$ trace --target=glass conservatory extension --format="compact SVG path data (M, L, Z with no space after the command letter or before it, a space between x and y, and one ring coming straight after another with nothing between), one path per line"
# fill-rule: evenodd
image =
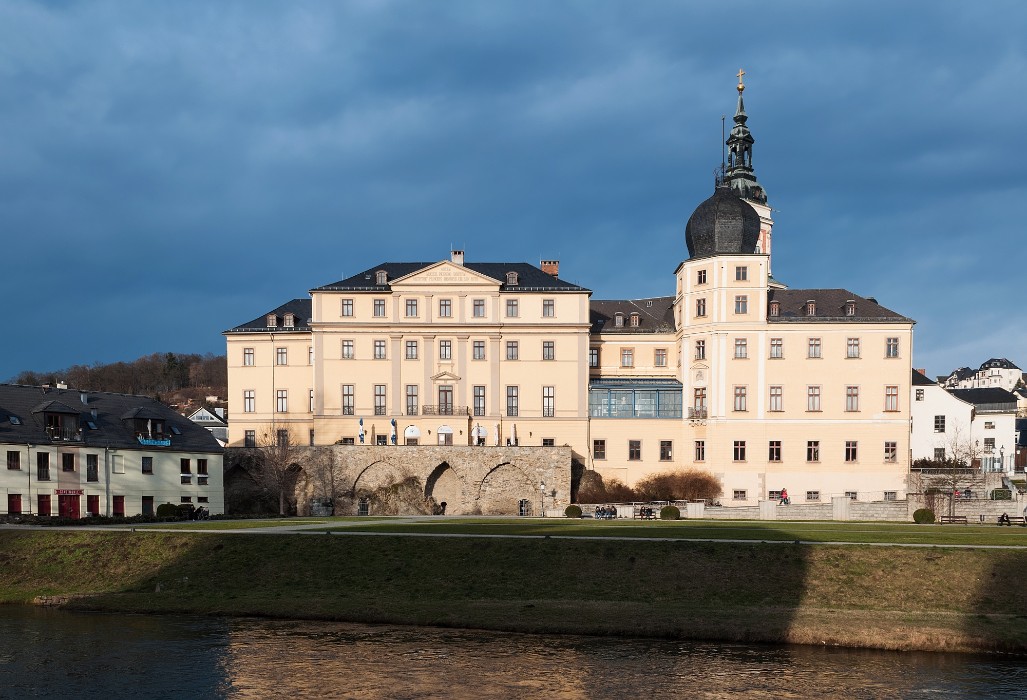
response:
M606 378L591 380L589 387L589 414L591 418L631 418L680 419L682 415L682 384L674 379L622 379Z

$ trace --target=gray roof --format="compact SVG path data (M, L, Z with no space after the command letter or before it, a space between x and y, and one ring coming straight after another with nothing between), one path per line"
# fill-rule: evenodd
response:
M267 312L253 320L225 331L225 333L258 332L277 333L306 332L310 330L309 322L312 314L312 301L309 297L304 299L294 299L274 309ZM283 327L284 317L288 313L292 313L294 317L294 325L291 329ZM269 327L266 320L270 314L275 314L277 321L275 327Z
M714 195L700 204L691 215L686 225L685 238L690 260L719 254L754 254L759 240L761 221L759 215L751 205L741 199L728 186L720 186L715 191Z
M1009 405L1011 410L1015 410L1017 402L1017 398L1015 394L1004 389L998 388L973 388L969 389L948 389L949 393L960 399L976 406L1005 404Z
M1019 370L1020 368L1006 358L991 358L985 362L980 366L980 370L995 368L1002 369L1010 369Z
M628 334L670 332L675 329L673 311L674 297L656 297L656 298L632 300L590 300L590 315L591 333L621 333ZM621 327L615 327L615 318L617 313L623 314L625 324ZM639 326L630 326L631 313L637 313L639 318Z
M221 453L223 449L209 432L168 407L149 397L103 392L82 392L72 389L58 389L0 383L0 443L44 445L56 444L135 449ZM170 439L170 447L142 446L138 440L132 422L132 418L164 420L166 438ZM77 416L81 430L75 440L52 440L45 428L46 413ZM88 426L89 421L96 426L95 430ZM180 434L174 434L172 427L177 428Z
M912 386L938 386L937 382L932 380L922 373L915 369L912 369Z
M506 262L490 263L466 262L461 266L500 282L500 292L589 292L589 290L555 277L532 265L521 262ZM357 291L388 292L391 288L389 284L380 285L376 283L376 272L386 271L387 281L398 279L422 269L436 265L439 261L431 262L386 262L359 273L343 280L316 288L310 291ZM506 286L507 272L516 272L518 276L518 285Z
M767 315L770 322L800 322L804 323L831 322L864 323L869 322L881 322L914 323L914 321L880 305L874 298L862 297L844 289L773 289L768 292L768 301L779 301L780 311L777 317ZM812 316L806 314L806 303L811 300L815 301L816 313ZM853 316L846 315L846 307L849 300L855 301L855 312Z

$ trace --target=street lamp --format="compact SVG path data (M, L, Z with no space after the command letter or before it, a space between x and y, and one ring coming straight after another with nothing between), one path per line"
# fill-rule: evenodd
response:
M544 504L544 499L546 488L545 482L543 480L540 484L541 513L541 517L545 517Z
M1000 467L999 471L1005 472L1004 471L1005 467L1004 466L1004 445L1000 447Z

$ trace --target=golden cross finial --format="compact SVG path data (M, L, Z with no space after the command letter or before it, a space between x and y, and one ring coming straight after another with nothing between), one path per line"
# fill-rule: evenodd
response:
M741 68L737 74L739 81L737 88L740 94L744 89L743 76L745 75L745 71Z

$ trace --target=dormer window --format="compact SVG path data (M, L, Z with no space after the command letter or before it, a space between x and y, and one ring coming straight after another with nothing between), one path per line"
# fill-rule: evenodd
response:
M622 312L617 312L614 317L615 323L615 327L619 328L624 326L624 316Z
M286 313L284 316L284 320L283 325L286 328L293 328L295 325L295 318L294 314L290 313Z
M807 300L806 305L806 314L809 316L816 316L816 304L815 300Z
M845 315L850 317L855 315L856 309L856 305L854 300L847 300L845 308Z
M776 300L771 300L769 306L769 315L772 317L778 317L780 314L780 302Z
M375 273L376 285L383 286L387 284L387 272L383 270L380 270Z
M273 328L277 327L277 318L276 314L267 314L266 325L269 328Z
M45 412L44 418L45 431L50 439L56 441L76 441L81 440L81 436L79 428L79 416L60 413L53 413Z
M639 327L639 314L634 312L630 314L630 325L633 327Z
M511 271L506 273L506 282L507 286L514 286L518 285L518 273Z

